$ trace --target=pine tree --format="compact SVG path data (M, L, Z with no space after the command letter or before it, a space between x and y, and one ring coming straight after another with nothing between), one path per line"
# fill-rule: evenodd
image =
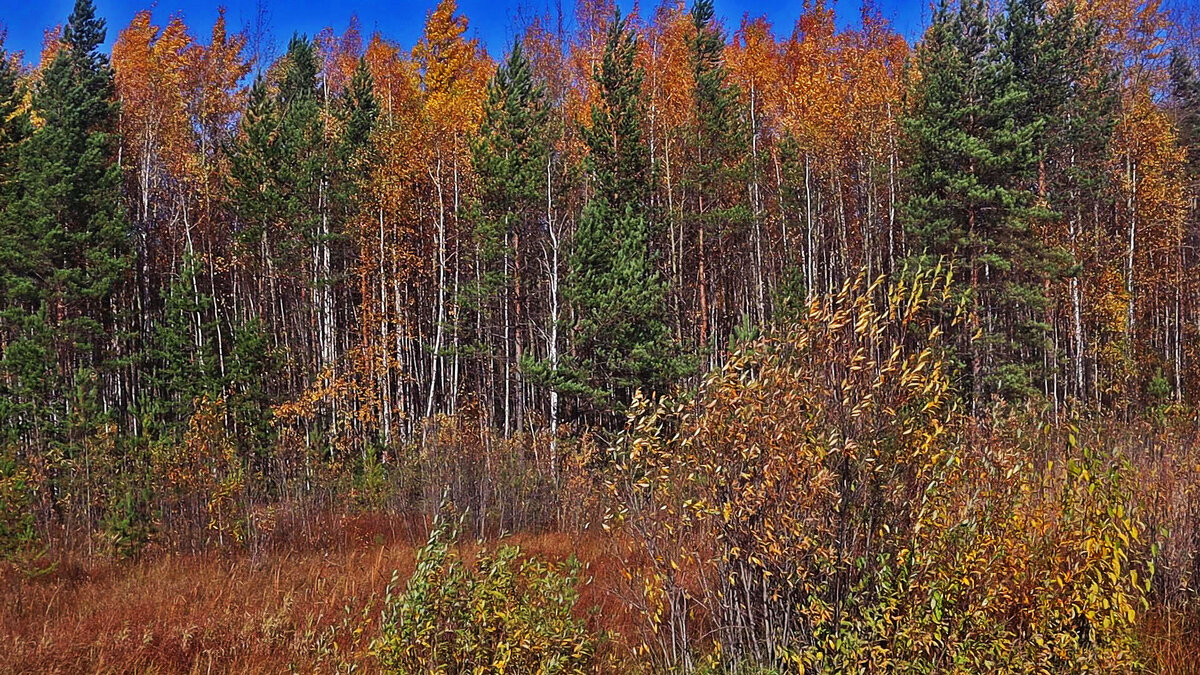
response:
M905 205L907 228L924 265L945 257L955 263L970 305L967 330L960 334L960 348L969 361L968 377L974 405L993 394L1016 399L1035 393L1034 379L1045 345L1045 283L1063 263L1037 238L1035 226L1048 216L1036 201L1037 159L1034 142L1042 121L1026 111L1030 93L1015 76L994 22L989 20L982 0L963 0L955 11L947 2L940 3L919 56L922 76L906 123L912 160L906 168L911 191Z
M117 110L112 68L99 49L105 38L104 20L97 18L91 0L78 0L63 32L63 45L44 72L32 96L33 109L43 123L20 146L15 176L4 188L12 195L3 216L5 303L6 322L19 334L6 345L2 368L11 387L35 399L17 394L27 414L33 409L43 442L65 441L62 408L75 379L99 378L98 386L87 388L111 403L117 350L115 301L130 264L130 243L121 201L121 171L117 163Z
M371 72L361 57L344 89L334 93L319 71L314 45L304 37L294 36L276 72L274 85L260 79L252 86L241 127L230 153L230 190L238 224L237 237L243 260L254 262L246 268L262 299L265 333L291 362L285 383L273 383L264 393L295 393L348 367L341 351L354 342L353 333L363 327L355 321L354 308L359 306L362 285L347 278L358 256L364 218L373 212L367 188L379 159L372 137L379 113ZM338 415L343 411L335 404L331 414Z
M522 382L516 378L520 361L527 359L535 328L529 320L538 270L533 265L544 209L547 159L550 151L547 123L549 111L543 86L534 82L532 68L519 41L488 84L486 104L478 138L473 145L473 160L480 187L474 236L479 269L471 303L477 306L476 318L487 323L478 327L484 371L481 376L488 379L497 373L505 391L496 401L502 408L497 417L504 420L508 430L522 418L526 401Z
M1007 59L1012 88L1020 93L1012 108L1018 123L1032 133L1034 159L1037 171L1034 191L1044 206L1060 207L1070 201L1070 192L1082 190L1081 183L1098 180L1095 175L1111 135L1117 102L1111 76L1102 65L1097 41L1099 28L1093 23L1079 21L1074 2L1067 2L1050 13L1044 0L1010 0L1003 26L1001 57ZM1046 213L1043 220L1062 218L1062 213Z
M255 254L265 252L267 244L266 235L274 214L282 208L273 184L273 173L280 160L276 131L279 124L278 113L271 98L268 84L259 76L250 88L246 109L240 121L240 131L230 150L230 184L231 204L238 219L237 240L244 250L240 259L254 258ZM258 272L265 275L268 260L262 258Z
M271 336L262 320L254 319L233 329L232 346L227 362L228 367L226 386L226 409L231 417L233 434L241 456L249 459L251 473L266 478L269 470L270 451L274 440L273 416L274 406L280 402L278 396L273 393L270 384L281 376L281 365L278 351L271 345Z
M1078 399L1086 398L1084 330L1082 319L1081 277L1085 269L1096 269L1098 261L1087 259L1086 249L1080 242L1085 212L1093 213L1106 198L1107 154L1113 131L1118 97L1097 45L1098 30L1094 24L1080 21L1073 1L1049 11L1044 0L1010 0L1005 22L1002 51L1011 64L1014 85L1026 94L1015 114L1020 123L1032 129L1036 180L1033 189L1042 212L1039 221L1050 226L1040 233L1045 250L1047 279L1068 276L1071 345L1065 352L1070 360L1068 392ZM1046 361L1056 368L1063 350L1051 350Z
M482 210L478 236L489 241L484 247L495 250L504 247L512 230L526 230L538 213L538 203L544 194L544 166L549 149L545 132L548 113L543 87L534 83L530 64L519 41L513 47L506 62L497 71L488 86L488 96L478 137L473 147L474 164L480 183L480 206Z
M350 170L361 176L361 169L369 167L374 158L370 156L374 150L371 145L371 136L375 128L379 113L379 106L375 96L373 80L365 59L360 58L354 72L348 89L344 94L340 113L345 126L341 138L341 160Z
M280 235L275 231L277 220L284 207L282 195L277 184L277 169L284 159L278 133L280 115L267 82L259 75L252 84L238 131L229 150L230 163L228 191L235 224L232 234L234 257L248 281L255 289L252 296L258 298L260 310L257 316L252 317L255 324L274 337L267 343L274 347L284 335L283 318L280 313L283 292L280 276L276 273Z
M49 353L39 348L36 354L21 354L21 350L37 348L22 333L22 326L29 322L27 307L36 306L36 290L25 266L32 241L29 233L14 210L14 203L22 193L17 169L22 146L32 132L29 116L23 104L25 94L12 58L0 49L0 346L8 345L0 355L0 417L8 421L1 441L14 443L29 433L30 407L42 389L31 385L36 373L23 370L47 365Z
M716 22L711 0L697 0L691 11L693 34L688 38L694 88L694 107L692 123L687 131L689 160L683 183L689 195L685 217L695 238L698 302L698 341L715 351L719 348L715 338L720 334L728 334L742 321L731 314L737 297L746 290L730 287L736 276L719 271L750 263L747 253L748 237L752 214L743 197L750 167L747 160L748 138L738 87L732 83L724 60L725 38Z
M20 147L33 131L28 112L23 103L25 89L19 80L17 70L13 58L0 48L0 208L6 207L17 195L17 170Z
M594 73L598 101L591 108L591 126L583 131L589 151L587 162L593 193L582 214L571 248L567 295L575 310L574 362L560 371L560 385L564 391L583 395L602 411L619 410L629 403L635 391L662 392L683 369L665 323L665 285L655 268L648 208L651 172L642 137L642 69L635 64L636 38L618 14L609 29L603 59Z
M340 250L345 243L344 232L333 219L330 189L332 161L326 142L325 120L322 115L321 89L314 45L306 38L294 36L289 44L283 76L279 82L277 105L280 110L280 121L277 132L283 160L275 177L277 187L283 199L283 212L279 214L282 238L289 245L283 250L282 263L291 270L307 270L305 278L293 280L311 289L313 296L308 308L316 329L315 341L297 331L297 344L316 342L309 345L315 367L331 365L336 355L335 338L337 330L333 305L333 284L337 276L336 263L344 258Z
M363 244L362 233L366 229L365 220L373 221L370 184L380 159L373 138L379 115L379 106L375 96L374 83L369 69L364 59L360 58L348 86L341 95L337 115L341 123L331 187L332 205L338 216L339 231L345 245L338 248L342 258L335 261L331 274L337 274L330 281L335 290L334 309L341 316L339 324L349 331L361 328L353 316L351 308L360 306L362 289L361 284L351 282L348 277L356 262L357 252ZM378 225L371 221L370 229L374 230Z
M147 395L142 398L145 411L144 428L153 439L175 444L181 442L189 420L195 409L195 400L206 396L211 399L220 398L222 386L215 345L205 337L215 334L215 325L198 323L201 317L210 315L215 301L210 295L196 292L195 278L197 273L197 262L189 256L183 261L178 276L170 282L162 308L143 356Z
M34 106L44 125L33 135L22 154L21 176L31 228L41 236L43 251L52 267L46 297L52 313L62 318L59 326L81 352L80 364L101 365L105 361L106 333L112 326L111 301L128 266L129 238L121 205L120 169L116 162L116 124L119 106L114 99L113 75L107 56L98 51L105 38L104 20L97 18L91 0L78 0L64 31L64 46L47 70L34 96Z
M593 73L598 102L590 108L590 125L581 130L588 149L587 166L597 198L622 211L628 206L637 216L648 216L652 183L651 167L643 134L645 104L642 98L643 70L637 63L637 38L618 13L609 27L602 59Z
M270 302L272 331L283 336L300 366L292 385L299 387L314 369L331 365L337 356L336 339L338 328L334 303L334 288L348 255L344 218L339 218L339 198L334 185L339 151L348 157L352 146L338 147L328 139L314 46L306 38L294 36L289 45L273 95L268 84L259 80L252 88L240 138L233 148L231 172L233 204L241 222L239 240L260 261L255 274Z
M1187 164L1194 179L1200 172L1200 80L1193 65L1187 55L1180 49L1175 49L1172 53L1169 69L1171 102L1176 114L1176 120L1180 144L1187 151Z

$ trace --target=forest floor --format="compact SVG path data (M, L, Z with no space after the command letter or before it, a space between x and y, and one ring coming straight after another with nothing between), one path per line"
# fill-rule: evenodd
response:
M380 611L394 572L399 591L413 568L416 549L422 544L422 526L383 516L355 516L334 519L294 545L275 545L260 554L199 554L153 553L136 562L64 558L48 573L34 579L10 570L0 582L0 673L234 673L342 672L355 665L359 673L375 671L367 649L378 631ZM523 551L558 561L574 553L586 566L578 609L594 630L619 630L627 607L615 594L619 564L605 564L609 548L603 537L549 533L506 537L503 541L520 545Z
M423 542L424 524L381 515L357 515L327 519L268 546L260 553L152 553L135 562L65 556L47 573L33 578L8 569L0 580L0 673L297 673L376 672L368 647L378 633L380 612L394 573L398 591L413 569L416 550ZM631 653L620 636L629 635L634 621L629 604L621 599L622 575L610 541L601 534L542 533L507 536L503 542L517 544L527 553L558 561L574 553L585 566L578 610L594 631L616 636L600 644L610 664ZM1151 673L1200 673L1200 631L1194 618L1152 613L1143 615L1140 634L1143 662Z

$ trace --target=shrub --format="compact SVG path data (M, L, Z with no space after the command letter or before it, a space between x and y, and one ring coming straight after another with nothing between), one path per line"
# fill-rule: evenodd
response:
M152 493L148 488L127 487L107 511L103 525L103 530L112 552L119 558L134 558L150 543L153 536Z
M34 498L30 479L27 471L20 467L17 461L10 457L0 456L0 556L13 557L27 551L36 546L38 539L35 529L34 506Z
M871 672L884 669L905 672L1127 672L1135 668L1133 638L1137 614L1144 609L1148 569L1134 558L1143 527L1125 507L1129 500L1126 462L1119 458L1079 446L1072 440L1058 458L1040 465L1000 427L990 426L956 438L920 501L920 520L906 533L880 533L882 537L903 545L895 554L879 554L876 565L848 592L840 619L819 626L811 641L796 652L804 663L821 672ZM1040 438L1033 445L1044 452L1048 438ZM1006 428L1022 425L1019 420L1005 419Z
M750 342L707 378L695 404L644 404L615 450L609 487L615 502L607 524L624 529L638 548L630 553L629 564L647 567L633 578L647 583L635 592L652 627L647 653L662 665L691 667L697 616L706 614L728 662L786 660L794 645L810 643L819 626L840 620L848 591L880 552L898 547L895 541L880 540L880 530L896 532L910 527L944 429L951 385L930 305L951 307L948 274L922 273L912 282L889 287L860 278L830 297L815 299L800 318L774 335Z
M482 673L561 674L586 672L593 662L594 644L582 621L572 614L578 599L576 588L580 566L573 557L560 565L524 557L517 546L503 546L491 553L482 551L471 566L465 563L456 549L458 524L453 524L440 515L425 546L418 551L416 568L403 593L394 598L389 591L382 620L381 634L371 649L387 673Z
M401 462L408 464L402 471L414 489L409 491L413 505L432 515L437 513L444 491L449 500L472 515L465 524L468 533L486 535L509 531L532 531L552 525L559 511L559 496L555 491L558 454L553 439L546 433L518 432L507 438L490 427L485 414L475 402L465 401L456 415L436 415L424 421L419 443L401 456Z
M1012 411L983 422L958 413L936 318L949 306L947 278L934 273L888 287L857 281L832 297L815 299L801 321L739 350L722 370L709 376L694 403L641 402L613 453L608 485L614 503L607 524L633 545L624 562L646 625L640 653L664 666L692 670L704 635L715 636L715 657L724 672L753 672L757 666L792 672L1124 672L1134 667L1133 638L1136 616L1144 607L1151 565L1141 557L1142 515L1132 511L1128 462L1118 453L1084 448L1073 431L1064 440Z

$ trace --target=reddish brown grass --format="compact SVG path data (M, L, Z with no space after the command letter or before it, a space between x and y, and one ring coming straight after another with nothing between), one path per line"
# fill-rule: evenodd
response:
M380 515L329 517L278 532L264 552L185 554L156 553L134 563L64 557L51 574L31 579L9 568L0 580L0 673L234 673L332 672L347 664L358 664L363 672L375 672L367 647L378 632L379 611L394 570L402 583L412 571L415 551L425 538L426 523ZM585 566L578 610L594 632L611 635L601 646L602 661L620 673L639 670L630 655L641 623L622 596L629 587L611 541L602 534L539 533L514 535L503 541L520 545L525 552L558 561L574 553ZM1200 616L1190 612L1147 613L1141 628L1142 662L1151 673L1200 673ZM462 548L469 558L479 546L471 542Z
M355 663L372 672L367 647L376 634L384 593L395 569L403 581L412 570L415 550L424 536L423 524L380 516L333 518L287 546L279 540L264 554L156 554L133 564L64 558L50 575L32 580L12 570L5 572L0 601L0 673L244 673L331 672L341 664ZM619 566L608 556L608 544L600 535L523 534L506 539L533 554L559 560L573 553L586 565L579 609L595 631L611 631L631 622L627 608L611 591L619 581ZM610 657L621 647L611 641L602 648Z
M1142 663L1148 672L1163 675L1200 675L1200 612L1158 608L1143 616L1139 629L1139 637Z

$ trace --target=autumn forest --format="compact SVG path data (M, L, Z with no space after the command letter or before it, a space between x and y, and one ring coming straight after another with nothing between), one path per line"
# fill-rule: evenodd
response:
M526 12L508 46L481 44L453 0L420 11L425 28L414 46L362 31L357 21L276 42L258 26L196 26L147 8L125 26L108 25L90 0L79 0L33 55L0 49L0 568L0 670L10 672L782 673L1199 672L1200 641L1200 19L1147 0L936 0L917 41L901 36L868 0L850 27L822 0L807 0L791 25L716 14L711 0L620 10L609 0L579 0L571 19Z

